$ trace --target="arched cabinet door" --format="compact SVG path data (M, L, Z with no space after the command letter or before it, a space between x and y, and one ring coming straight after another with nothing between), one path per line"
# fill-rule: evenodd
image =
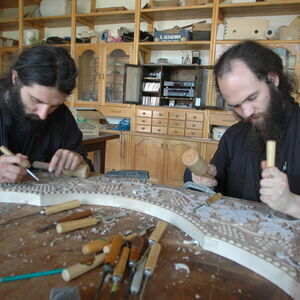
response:
M18 50L16 49L4 49L6 50L1 50L0 69L0 75L3 75L7 73L17 57L18 53Z
M104 75L105 77L105 89L104 94L105 103L123 103L124 83L125 68L125 64L130 63L132 58L132 46L124 45L107 45L106 50L106 67Z
M101 70L100 61L102 54L101 47L98 45L85 44L87 45L77 45L76 52L76 58L78 70L78 78L76 98L75 101L78 103L84 103L88 102L95 103L100 102L101 88Z

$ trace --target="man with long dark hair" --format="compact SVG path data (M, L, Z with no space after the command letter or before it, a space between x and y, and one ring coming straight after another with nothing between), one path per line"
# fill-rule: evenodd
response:
M65 49L48 46L36 46L23 51L10 69L9 73L0 80L0 145L5 145L13 152L18 154L12 156L4 155L0 156L0 182L19 182L27 172L23 169L29 167L33 161L41 161L50 162L49 171L59 175L63 168L74 170L87 157L81 146L82 135L71 113L64 103L76 85L77 70L74 61Z
M185 181L192 180L196 183L213 187L225 195L255 201L263 201L276 210L300 218L300 111L299 106L292 97L292 93L297 93L295 80L287 76L284 72L281 58L270 49L252 41L247 41L236 45L226 51L220 58L215 67L215 78L217 88L228 104L243 120L229 128L223 136L209 167L209 173L216 178L211 179L197 176L186 170ZM265 147L268 140L276 140L276 167L266 167L266 154Z

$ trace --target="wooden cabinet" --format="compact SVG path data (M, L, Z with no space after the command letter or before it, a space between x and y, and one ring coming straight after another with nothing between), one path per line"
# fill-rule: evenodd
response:
M137 170L148 170L150 174L150 182L161 183L175 186L179 186L183 184L183 176L185 168L181 160L181 157L184 152L189 149L194 149L201 152L202 147L202 143L198 142L191 142L186 140L162 138L150 136L132 135L132 144L130 153L131 159L131 168Z
M87 104L100 104L104 105L107 103L122 103L123 99L124 81L124 65L130 62L132 55L132 45L81 44L83 45L78 44L76 47L76 58L78 67L80 71L78 77L77 94L75 91L75 104Z
M0 49L0 75L4 75L8 71L10 67L13 63L18 54L18 48L16 47L7 47Z

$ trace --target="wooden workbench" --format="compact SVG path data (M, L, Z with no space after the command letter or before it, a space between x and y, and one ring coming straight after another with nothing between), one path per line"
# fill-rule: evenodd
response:
M143 299L230 299L291 299L283 291L262 277L247 269L229 260L203 250L193 245L184 244L184 240L192 240L176 227L170 225L161 240L162 248L161 254L155 274L148 282ZM118 208L112 208L85 205L75 211L93 208L95 216L103 216L121 211L128 211L129 215L108 224L100 224L86 229L64 234L59 234L53 229L43 233L37 233L33 231L49 222L49 218L39 215L24 219L5 225L0 225L0 277L60 268L71 266L87 258L81 251L82 245L97 238L118 233L126 233L131 230L135 231L156 223L157 219L140 213ZM55 275L34 278L5 283L0 283L0 299L10 299L27 299L49 299L49 293L53 287L78 286L82 299L92 299L99 281L102 268L99 267L69 282L65 282L60 275ZM13 218L39 211L40 207L25 205L0 203L0 223ZM101 299L108 299L110 284L108 281L101 295ZM184 269L175 270L175 263L185 264L189 269L189 273ZM54 220L68 215L70 211L57 214L52 217ZM123 299L124 291L124 283L116 298Z

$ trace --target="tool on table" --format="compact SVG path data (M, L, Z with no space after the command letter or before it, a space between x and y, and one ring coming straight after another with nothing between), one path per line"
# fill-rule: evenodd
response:
M125 271L128 258L129 254L129 248L128 246L124 246L122 249L122 251L120 257L113 273L112 279L113 285L112 283L111 294L111 298L114 299L119 288L119 285L123 277Z
M143 249L145 244L145 238L141 236L137 236L131 240L130 253L128 261L128 264L130 268L130 272L129 274L127 288L126 287L124 299L128 299L129 298L130 288L134 275L136 271L137 264L140 258Z
M189 168L192 173L198 176L203 176L211 178L212 176L207 173L208 171L208 165L206 161L202 158L201 157L197 151L193 149L188 149L190 150L185 151L182 156L182 160L183 164Z
M117 171L113 169L112 171L109 171L104 174L106 177L115 178L132 178L137 179L143 182L146 182L149 178L149 171L139 170L121 170Z
M2 145L0 148L0 150L3 154L8 155L15 155L14 153L9 150L6 146ZM31 171L27 168L25 168L26 172L37 181L40 181L40 179Z
M209 206L214 202L219 199L223 196L221 193L215 193L214 195L210 197L205 201L201 204L195 208L194 207L194 211L195 211L201 207L207 205L205 206Z
M148 253L151 249L151 248L154 244L158 243L161 237L165 231L167 227L168 223L167 223L163 221L159 221L156 226L154 230L150 236L148 241L149 245L145 252L144 252L142 256L137 264L136 271L133 277L131 286L130 287L130 293L134 295L138 293L140 289L140 286L142 282L143 274L143 270L145 269L141 269L141 265L145 264L147 259Z
M91 254L96 253L102 251L104 247L112 242L114 236L108 236L110 237L101 238L98 240L93 241L85 244L82 249L83 254Z
M95 225L99 223L99 222L103 222L105 223L109 221L110 220L125 216L127 212L122 212L120 213L101 218L85 218L80 220L76 220L67 222L63 222L56 225L57 234L58 233L63 233L67 232L81 228L83 228Z
M41 233L46 231L52 228L55 228L58 223L66 222L68 221L80 219L90 216L93 212L89 209L90 210L82 211L84 212L75 213L66 217L65 217L53 222L53 223L46 225L36 230L37 233Z
M122 246L123 240L122 236L121 235L117 235L113 238L112 245L112 246L109 253L107 254L103 267L102 277L98 286L96 292L94 299L94 300L98 300L101 292L102 287L104 283L105 279L110 272L112 272L112 266L113 266Z
M7 224L23 218L30 217L32 216L41 214L42 215L49 215L53 214L70 209L79 207L80 205L80 201L78 200L73 200L61 204L47 207L43 208L41 211L33 213L28 215L17 217L0 224L1 225Z
M161 245L158 243L154 243L151 247L145 266L144 273L144 277L145 277L144 281L140 295L139 300L141 300L143 297L144 292L149 278L153 275L156 265L161 249Z
M73 170L63 169L62 172L63 175L79 177L85 178L89 176L90 170L89 166L86 164L84 163L79 165ZM37 169L48 170L49 166L49 163L37 161L34 161L32 165L33 167L33 168Z
M58 269L57 269L45 271L38 272L25 274L12 276L4 277L0 278L0 282L8 282L18 280L26 279L36 277L47 276L55 274L58 274L62 272L63 270L64 269L60 268Z
M107 254L101 253L90 259L79 263L67 268L62 271L62 276L63 280L68 281L69 281L103 264L105 260Z

